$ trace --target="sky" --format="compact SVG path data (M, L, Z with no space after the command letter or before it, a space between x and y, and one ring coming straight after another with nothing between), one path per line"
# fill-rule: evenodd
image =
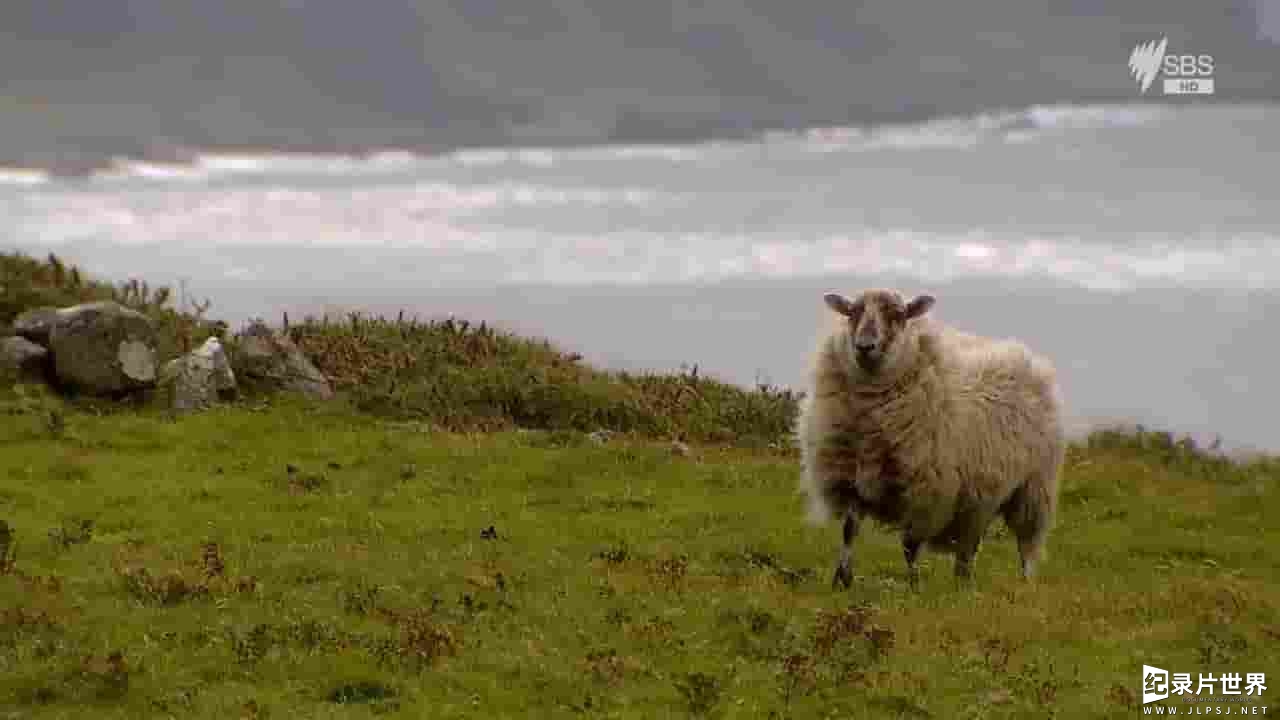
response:
M770 0L380 0L6 0L0 4L0 163L72 167L116 153L132 154L173 145L325 150L394 146L428 149L481 145L536 145L690 140L777 128L893 122L1039 103L1141 100L1125 65L1134 44L1168 35L1170 52L1214 55L1219 101L1280 100L1280 0L980 0L954 4L927 0L852 0L788 4Z

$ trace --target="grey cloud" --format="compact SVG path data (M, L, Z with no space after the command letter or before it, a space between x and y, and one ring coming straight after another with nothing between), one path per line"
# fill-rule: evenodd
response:
M0 10L0 162L85 161L113 152L136 153L159 138L197 145L330 149L390 145L430 148L515 142L563 143L689 139L776 127L893 121L1035 103L1138 100L1125 66L1132 45L1167 33L1174 51L1214 54L1219 70L1220 101L1280 99L1280 1L1230 0L1224 3L1110 2L1099 0L980 0L970 3L881 0L790 5L767 0L652 1L528 0L519 4L494 0L386 0L358 4L339 0L94 0L8 0Z

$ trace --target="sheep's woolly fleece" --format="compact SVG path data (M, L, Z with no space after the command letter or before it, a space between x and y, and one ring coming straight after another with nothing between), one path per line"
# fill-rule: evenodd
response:
M1062 399L1052 364L1016 340L994 340L959 331L925 316L908 321L887 352L886 369L871 377L854 363L849 318L837 315L815 350L796 431L803 458L802 489L809 495L810 520L821 524L850 507L855 499L872 514L936 545L953 539L939 537L955 514L959 498L990 516L1016 492L1026 490L1021 505L1037 529L1035 542L1038 546L1056 510L1057 478L1064 450L1061 416ZM876 505L893 483L893 508Z

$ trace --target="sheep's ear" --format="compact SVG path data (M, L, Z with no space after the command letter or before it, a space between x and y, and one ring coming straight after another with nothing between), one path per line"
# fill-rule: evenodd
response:
M906 307L906 319L912 319L924 315L934 304L936 300L932 295L919 295L908 303Z
M824 301L829 308L838 313L847 316L853 316L853 303L843 296L835 293L829 293L824 296Z

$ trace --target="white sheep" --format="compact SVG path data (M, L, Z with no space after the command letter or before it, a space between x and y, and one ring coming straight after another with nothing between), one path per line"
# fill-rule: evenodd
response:
M811 519L821 523L835 515L843 518L842 545L832 584L850 586L852 543L866 515L900 529L910 582L918 583L917 557L921 546L955 555L955 576L968 579L982 537L995 515L1001 515L1018 542L1023 578L1033 575L1056 511L1059 474L1065 449L1061 396L1053 365L1018 341L990 339L955 330L924 316L936 300L924 294L908 302L892 290L868 290L855 300L827 293L825 304L837 313L837 323L819 340L796 427L802 465L802 489L809 497Z

